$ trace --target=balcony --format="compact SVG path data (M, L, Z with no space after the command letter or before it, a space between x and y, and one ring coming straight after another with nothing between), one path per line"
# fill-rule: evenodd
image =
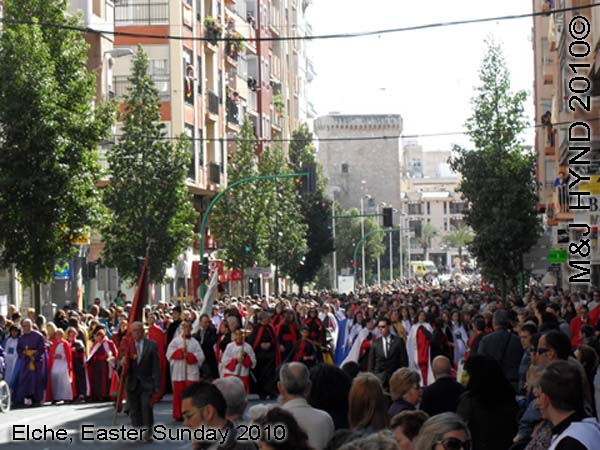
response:
M250 112L256 112L257 110L257 95L256 91L248 90L248 95L247 99L248 103L248 108Z
M220 101L219 96L215 93L211 91L208 91L208 111L210 114L217 115L217 117L219 113L219 109Z
M271 5L269 9L269 25L270 29L274 34L278 35L280 34L281 20L281 13L280 9Z
M159 99L164 102L170 100L170 77L167 75L163 75L159 76L152 76L155 85L159 92ZM129 76L113 76L113 89L116 97L123 98L128 94L131 84L129 80Z
M227 57L231 59L230 63L238 60L239 56L245 49L245 44L244 37L239 32L233 31L227 34L226 38L228 39L225 44L225 53Z
M239 112L238 103L232 98L228 97L226 102L227 120L229 124L239 125Z
M223 29L221 24L214 18L208 15L204 20L204 36L207 40L208 44L213 46L212 50L218 45L219 39L221 39L223 33Z
M163 1L159 2L146 0L124 0L119 3L115 2L115 26L136 25L136 26L147 25L168 25L169 21L169 1Z
M189 105L193 105L194 103L194 80L192 77L186 76L184 78L184 97L185 103Z
M570 212L569 203L570 199L568 187L567 185L563 185L556 187L553 194L553 198L554 210L555 214L554 218L559 221L566 221L573 220L574 214Z

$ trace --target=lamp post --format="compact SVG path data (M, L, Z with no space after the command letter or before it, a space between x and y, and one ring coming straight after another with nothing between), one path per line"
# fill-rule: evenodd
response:
M332 235L334 246L333 254L332 257L333 281L332 285L334 290L337 290L337 255L335 243L336 237L336 222L335 203L336 193L340 191L340 188L337 186L330 186L331 190L331 196L332 200L331 204L332 212Z
M365 236L364 219L364 199L371 199L371 195L362 195L360 200L361 214L361 238L363 241ZM362 258L362 283L363 287L366 287L365 266L365 249L363 244L361 252Z

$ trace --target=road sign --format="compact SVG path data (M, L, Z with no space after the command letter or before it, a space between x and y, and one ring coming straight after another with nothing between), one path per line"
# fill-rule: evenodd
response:
M567 263L568 259L567 250L563 249L551 249L548 254L547 258L547 262L554 264Z

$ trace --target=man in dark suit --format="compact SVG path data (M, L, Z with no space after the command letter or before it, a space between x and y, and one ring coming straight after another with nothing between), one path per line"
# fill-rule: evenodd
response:
M161 382L160 367L157 346L155 342L144 337L144 330L141 322L134 322L131 327L131 335L134 341L135 352L129 360L129 369L126 381L126 392L132 426L138 428L144 427L148 430L145 436L145 440L151 440L152 428L154 424L153 412L151 401L152 394L160 392Z
M200 324L200 328L194 336L199 343L205 356L205 360L200 369L202 377L206 380L211 381L214 379L219 378L218 367L214 347L217 340L217 332L215 328L212 324L210 318L207 314L203 314L199 320Z
M369 358L368 371L374 373L382 382L383 386L387 389L389 380L394 372L399 368L408 366L408 358L404 339L395 335L391 334L391 321L386 318L379 320L378 326L381 336L374 341L371 347Z
M432 371L436 381L424 389L420 409L432 416L446 412L456 412L460 396L465 392L465 387L452 378L451 373L452 366L450 360L444 356L437 356L432 363Z

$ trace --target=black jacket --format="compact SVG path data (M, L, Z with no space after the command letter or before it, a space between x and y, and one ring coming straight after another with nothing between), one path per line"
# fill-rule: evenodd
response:
M489 356L499 362L507 379L514 384L518 383L519 377L519 368L523 352L519 337L505 329L499 329L487 335L482 339L477 351L478 354Z
M144 338L143 341L143 347L141 359L139 363L135 360L131 360L130 366L126 382L126 389L133 392L141 386L142 391L159 392L161 387L161 375L157 347L154 341Z
M404 339L390 333L389 337L390 341L387 358L384 355L383 340L382 336L373 341L370 349L368 371L378 375L386 387L392 374L399 368L408 366L408 358Z
M457 407L461 396L465 390L464 386L453 379L449 377L445 377L438 380L425 388L424 387L421 405L421 409L431 416L446 412L456 412Z
M217 330L212 326L208 326L204 332L204 336L202 338L202 330L200 330L193 336L200 344L203 352L205 356L205 360L201 367L201 375L205 378L211 380L219 377L218 368L214 347L217 341Z

